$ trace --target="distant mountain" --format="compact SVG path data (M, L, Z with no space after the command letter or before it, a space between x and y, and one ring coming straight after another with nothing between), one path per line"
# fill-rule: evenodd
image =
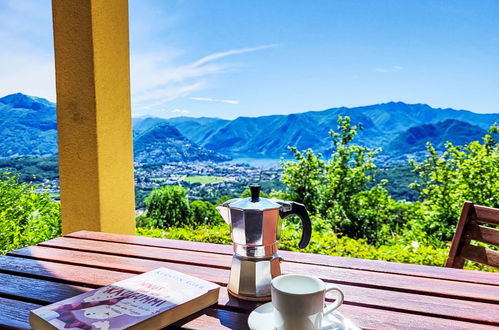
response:
M134 161L142 163L153 163L157 164L182 161L186 162L199 161L225 161L230 160L230 157L208 150L197 145L183 136L176 128L166 123L158 123L158 124L144 131L137 134L134 138Z
M464 110L444 109L436 109L424 104L407 104L400 102L392 102L382 104L352 108L334 108L322 111L311 111L297 114L254 117L240 117L230 121L224 121L219 119L199 118L182 118L180 122L175 118L167 121L179 129L182 134L200 145L215 151L236 156L258 156L277 157L290 154L286 146L295 146L299 149L311 148L317 151L326 152L331 149L331 140L328 135L329 129L337 129L337 116L350 116L353 124L362 123L364 130L360 132L357 138L358 142L370 147L386 147L401 134L412 127L442 122L448 119L455 119L485 129L489 128L494 122L499 122L499 114L479 114ZM446 136L452 141L453 133L449 132ZM403 154L408 151L400 148L399 153Z
M435 124L427 124L413 127L400 134L387 146L386 151L390 153L400 153L401 149L413 154L424 151L427 142L431 142L434 147L438 150L445 150L445 142L449 141L456 145L463 145L472 141L479 140L488 132L477 126L462 121L449 119Z
M55 104L44 99L17 93L0 98L0 157L9 157L21 155L29 155L44 156L57 154L57 136Z
M0 158L19 156L55 156L58 151L57 140L56 107L54 103L44 99L17 93L0 98ZM148 118L137 121L137 129L134 133L134 148L135 160L144 163L166 163L172 161L225 161L231 159L229 157L201 147L184 136L174 127L170 126L161 119Z
M178 117L169 119L167 121L177 128L182 132L189 132L189 139L197 141L204 141L211 138L212 134L214 134L222 127L228 124L231 121L217 118L210 118L204 117L198 118L194 121L189 117Z

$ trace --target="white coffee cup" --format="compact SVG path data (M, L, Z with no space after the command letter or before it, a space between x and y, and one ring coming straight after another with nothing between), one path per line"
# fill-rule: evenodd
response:
M338 286L324 282L316 277L304 275L291 275L282 275L273 279L271 283L271 291L275 328L285 330L313 330L321 329L323 317L332 312L340 306L344 299L344 295ZM332 303L325 307L325 299L326 293L331 291L336 291L337 295L336 300Z

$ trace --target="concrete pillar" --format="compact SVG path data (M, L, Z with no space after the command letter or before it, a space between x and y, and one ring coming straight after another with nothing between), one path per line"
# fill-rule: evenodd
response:
M133 162L130 95L128 8L127 0L52 0L56 76L58 135L62 217L63 233L86 230L131 234L135 232Z

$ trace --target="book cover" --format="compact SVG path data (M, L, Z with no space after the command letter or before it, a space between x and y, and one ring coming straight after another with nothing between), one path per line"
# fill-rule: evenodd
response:
M161 327L165 326L217 302L218 298L219 285L165 268L154 270L59 302L33 310L30 314L30 322L34 329L99 329L103 330L131 328L136 327L141 328L146 325L154 327Z

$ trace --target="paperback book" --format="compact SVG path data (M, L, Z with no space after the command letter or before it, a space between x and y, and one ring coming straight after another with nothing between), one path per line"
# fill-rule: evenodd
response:
M219 291L219 285L165 268L154 270L59 302L30 311L30 324L35 329L98 329L102 330L119 329L152 329L164 327L217 302Z

